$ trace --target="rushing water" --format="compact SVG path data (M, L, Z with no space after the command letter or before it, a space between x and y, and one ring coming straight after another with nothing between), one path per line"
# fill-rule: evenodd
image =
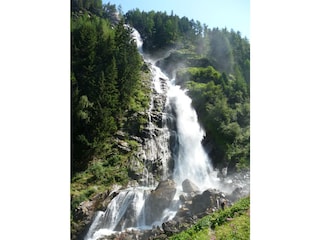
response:
M174 85L171 83L169 88L168 95L169 101L168 108L175 113L176 129L176 138L177 152L174 161L174 172L173 176L176 183L180 186L185 179L189 179L204 190L211 187L215 179L215 172L214 172L207 154L202 146L201 142L206 133L204 131L200 126L198 122L197 115L191 104L192 100L186 95L186 91L181 89L179 85Z
M144 60L149 64L153 77L153 93L149 113L149 140L144 146L144 152L142 157L144 161L161 161L164 168L162 179L163 180L169 177L168 162L172 157L173 161L173 165L172 177L177 186L176 200L182 190L181 184L185 179L189 179L194 183L202 190L219 187L219 181L207 155L201 143L205 133L198 122L197 115L191 104L191 100L187 95L185 90L174 84L174 79L169 80L167 76L157 67L153 61L145 58ZM116 231L122 231L129 228L147 229L151 229L153 225L159 225L166 220L172 219L177 211L177 205L173 205L163 211L162 215L150 220L150 215L146 210L146 200L151 191L156 187L153 181L146 181L143 186L129 188L120 191L118 195L111 201L105 212L98 211L85 238L87 240L94 240L104 235L108 235ZM163 115L164 120L161 128L157 127L152 123L151 118L152 112L154 108L154 98L164 94L166 97L166 106ZM132 34L137 43L137 46L143 57L142 46L142 41L138 32L134 30ZM145 221L148 217L149 221Z

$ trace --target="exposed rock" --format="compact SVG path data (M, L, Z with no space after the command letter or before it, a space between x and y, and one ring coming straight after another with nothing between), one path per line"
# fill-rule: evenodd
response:
M92 217L94 213L93 211L92 213L93 205L94 205L92 201L87 201L80 203L80 204L75 210L75 220L85 219L89 218L93 218Z
M170 199L170 201L172 200L175 194L176 190L176 184L173 180L169 179L162 181L158 184L158 185L156 189L151 193L154 195L160 196L163 198Z
M216 192L211 189L209 189L205 191L200 195L196 195L192 200L192 203L190 207L190 210L192 214L197 215L204 213L209 208L216 206L216 199L215 201L216 196Z
M81 202L79 206L75 209L75 220L80 220L85 219L85 221L89 221L90 222L96 210L105 210L110 201L118 194L118 191L112 191L110 194L110 191L106 191L102 193L100 193L95 195L88 201Z
M209 189L200 194L193 196L190 195L194 195L194 192L187 194L186 192L180 196L180 200L182 199L186 200L181 208L177 212L174 218L161 224L161 227L155 227L150 230L127 230L123 232L100 238L105 240L114 239L127 239L144 240L167 239L174 234L181 232L189 228L197 222L201 218L209 214L211 214L218 208L223 208L229 205L230 201L226 198L224 194L214 189ZM163 211L159 209L165 209L165 206L161 206L161 202L167 202L168 207L175 194L175 183L171 180L166 180L159 183L156 189L152 191L153 200L152 201L154 205L149 205L149 209L146 211L157 212L153 217L157 214L161 215ZM127 220L130 221L130 212L128 212ZM167 198L166 194L171 195Z
M126 135L122 130L121 132L120 130L116 132L115 135L118 139L125 140L126 139Z
M179 196L179 199L181 203L185 203L187 200L186 196L182 194Z
M157 125L155 126L162 127L162 120L163 116L161 115L164 115L160 112L152 112L151 114L151 118L152 122L153 122Z
M153 190L149 196L146 201L146 211L149 213L146 218L146 224L151 224L155 221L160 219L162 214L165 209L169 207L175 195L176 191L176 184L173 180L167 179L167 180L160 182L155 190Z
M90 224L93 219L94 215L97 210L101 210L104 211L107 207L107 206L114 197L117 196L118 192L117 190L120 186L116 185L113 187L115 190L111 192L109 191L97 194L90 199L92 200L82 202L75 210L74 217L74 221L77 222L77 226L78 226L74 231L72 235L72 239L76 239L75 238L79 239L84 238L85 235L89 228Z
M130 152L131 150L128 143L125 141L119 140L118 143L117 147L124 152Z
M138 187L139 185L139 184L136 180L132 180L128 182L127 187Z
M241 187L236 187L238 188L235 188L229 197L229 198L232 202L236 201L242 197L243 196L242 189Z
M220 170L218 169L217 177L221 179L225 179L227 177L228 169L229 168L225 167Z
M221 172L223 177L226 177L228 172L228 168L226 167L224 168L222 168Z
M224 210L224 209L226 205L227 204L226 199L221 199L219 203L220 203L220 207Z
M141 132L141 137L148 139L149 139L155 136L155 134L153 134L153 130L155 129L149 127L149 126L145 127L144 127Z
M172 220L165 222L162 224L162 227L164 231L167 236L171 236L175 233L178 233L179 231L178 225L176 221Z
M130 178L138 181L144 178L144 167L142 162L135 158L131 158L129 159L128 174Z
M131 140L135 140L137 142L141 144L143 143L143 139L137 136L132 136L131 134L130 138Z
M182 184L183 192L189 193L194 192L200 191L199 190L198 186L194 184L191 180L187 179L183 181Z
M176 219L183 219L189 217L191 217L190 209L185 207L183 207L179 209L175 216Z

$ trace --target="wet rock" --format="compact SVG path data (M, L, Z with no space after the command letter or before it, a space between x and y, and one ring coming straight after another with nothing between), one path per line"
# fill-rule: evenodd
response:
M217 177L221 179L223 179L227 177L228 169L226 166L225 168L223 168L220 170L218 170Z
M155 190L153 190L147 199L145 204L146 210L149 214L146 217L146 224L151 224L155 221L160 219L162 214L165 209L169 207L173 199L176 192L176 183L172 180L168 179L161 182L160 182Z
M181 203L185 203L187 200L186 196L182 194L182 195L179 196L179 199Z
M157 125L155 126L162 127L162 120L163 116L161 115L164 115L160 112L152 112L151 115L151 121L155 123Z
M183 221L184 218L191 217L190 210L190 209L186 207L183 207L179 209L175 216L175 218L180 219L182 219Z
M109 190L101 193L97 194L90 198L90 200L82 202L80 204L75 210L75 220L85 220L86 222L90 222L96 210L105 210L110 201L118 194L118 191L112 191L110 194ZM119 186L115 186L115 190L117 187Z
M192 199L192 203L190 207L190 210L193 215L198 215L204 213L209 208L214 208L212 207L216 206L216 199L215 201L216 194L214 190L210 189L208 189L201 194L197 195Z
M183 181L182 184L183 192L189 193L194 192L198 192L199 190L198 186L194 184L191 180L187 179Z
M179 232L178 225L177 227L177 222L173 220L169 220L171 221L164 222L162 225L162 227L164 231L167 236L172 236L174 234Z
M142 162L134 158L130 158L128 169L128 174L130 178L138 181L144 178L144 167Z
M235 188L229 197L229 199L233 202L234 202L241 198L244 194L242 192L242 188L240 187L236 187L238 188Z
M72 233L71 239L83 239L89 229L91 223L97 210L99 210L104 211L107 207L107 206L114 197L118 195L119 192L117 191L119 187L118 185L113 186L114 190L110 194L110 191L106 191L102 193L97 194L94 196L88 201L81 202L79 206L74 210L74 221L77 222L77 226Z
M175 194L176 190L176 184L173 180L167 179L168 180L161 181L158 185L156 189L152 192L152 195L169 200L171 201L173 198Z

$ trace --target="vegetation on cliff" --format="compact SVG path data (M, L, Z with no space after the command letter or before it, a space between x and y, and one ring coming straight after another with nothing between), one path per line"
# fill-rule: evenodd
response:
M198 114L199 119L207 134L204 143L207 147L216 167L227 167L234 171L250 167L250 134L249 130L250 96L250 45L247 39L241 37L241 33L222 29L211 29L197 21L163 12L142 12L138 9L130 11L124 15L119 15L114 4L102 4L102 0L72 0L71 9L71 122L71 229L74 234L82 227L81 221L74 221L74 212L81 202L110 188L113 183L124 185L130 180L128 163L139 143L129 136L138 136L147 122L146 112L150 102L150 73L137 50L136 46L130 35L130 29L123 24L128 23L139 31L144 41L143 50L154 55L171 49L171 54L158 63L170 76L176 75L176 82L189 89L188 93ZM121 138L121 144L133 151L123 151L118 145Z
M228 167L229 170L239 170L244 168L249 169L250 151L250 136L249 127L250 121L249 117L250 112L249 93L248 86L242 78L227 77L224 73L221 74L211 66L204 68L189 68L181 70L177 75L177 79L188 79L187 86L189 90L189 94L193 100L193 104L198 114L199 119L206 130L206 140L213 142L214 148L211 152L212 157L216 163L221 163L223 167Z
M74 212L81 202L87 200L93 195L106 190L113 184L125 184L128 180L128 161L132 155L132 151L121 151L120 145L124 145L128 149L135 150L137 142L128 136L139 134L142 128L147 122L147 116L143 113L149 108L150 100L150 73L144 64L135 44L131 37L131 30L124 26L123 20L115 17L115 6L107 5L102 5L101 1L86 1L72 1L71 24L71 117L72 121L71 138L71 229L74 233L81 222L74 221ZM122 131L120 143L116 133Z
M145 12L137 9L128 12L125 16L126 21L139 31L144 41L144 50L153 54L170 49L170 55L158 63L160 67L166 71L168 75L175 77L177 83L189 89L189 95L192 99L200 121L207 134L204 143L210 146L210 155L216 167L227 167L230 172L249 168L250 162L250 135L249 131L250 111L250 45L246 38L242 38L240 32L215 29L211 29L198 21L190 20L186 17L180 18L176 15L153 11Z

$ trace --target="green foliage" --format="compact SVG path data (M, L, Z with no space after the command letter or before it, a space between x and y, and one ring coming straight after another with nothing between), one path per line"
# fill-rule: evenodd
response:
M72 212L82 202L89 199L90 197L99 192L104 191L113 184L126 184L128 180L128 174L127 169L123 166L127 164L126 163L128 157L116 154L112 154L104 159L96 160L90 163L90 164L86 170L80 173L75 173L71 181L71 208Z
M210 29L198 21L190 20L186 17L180 18L172 13L169 15L165 12L146 12L135 9L125 14L125 20L139 31L144 41L144 50L152 53L160 50L174 48L178 50L172 52L170 56L160 62L160 66L171 76L182 66L186 67L177 71L176 78L177 83L189 89L189 93L200 120L207 133L207 137L215 146L211 157L215 163L227 166L229 170L238 170L249 167L250 161L249 141L250 101L250 46L248 40L241 37L241 33L217 28Z
M144 86L141 79L142 60L140 55L134 42L131 38L131 29L124 26L123 21L113 28L107 19L94 15L88 14L74 14L72 18L71 27L71 75L72 97L72 173L85 170L89 163L94 157L103 158L106 150L105 146L109 144L114 133L123 126L128 127L133 126L132 122L128 121L129 117L133 112L144 111L148 108L149 98L149 91L145 91L148 85ZM144 119L140 117L138 124L133 132L139 132Z
M247 213L242 215L229 222L215 228L215 236L217 240L235 240L233 239L242 240L246 240L250 239L250 218Z
M192 79L192 81L199 83L207 83L211 81L212 81L216 84L220 81L221 75L218 71L217 71L211 66L207 66L209 67L191 67L179 70L176 77L179 82L181 82Z
M72 11L87 10L97 15L101 15L102 11L102 0L72 0L71 3L71 7Z
M175 235L169 238L169 239L174 240L196 240L194 239L201 240L208 240L209 238L209 229L207 228L205 229L201 229L201 231L197 231L196 234L195 234L191 232L186 231L179 234L180 235Z
M177 15L169 15L165 12L156 12L152 11L148 12L141 11L137 9L129 11L125 14L125 18L128 23L136 28L140 33L144 42L144 51L153 51L181 45L182 43L186 44L191 42L195 43L199 37L203 34L203 28L200 22L198 21L189 20L188 18L184 17L180 19Z
M103 5L101 0L72 0L71 31L71 115L72 122L71 143L71 202L72 212L82 201L87 200L98 192L104 191L114 183L126 184L128 180L128 160L132 157L131 153L120 153L114 140L115 133L119 130L126 132L127 136L139 134L148 121L145 111L149 108L150 98L150 74L143 62L134 42L131 38L131 30L124 25L124 20L139 31L144 41L144 51L152 53L173 48L177 49L161 64L169 75L182 66L186 67L177 72L176 79L181 85L189 89L188 93L192 99L200 120L207 133L206 139L214 143L212 159L217 163L227 163L229 168L243 169L248 168L250 163L250 133L249 129L250 115L250 45L247 39L243 39L239 32L215 29L211 29L197 21L164 12L142 12L138 9L130 11L123 16L120 8L120 15L118 15L116 6L109 3ZM213 218L209 217L200 221L190 234L186 231L184 239L205 239L210 234ZM136 141L125 139L125 141L133 151L139 147ZM221 224L225 221L222 213L214 222ZM72 226L79 224L73 222Z
M115 52L115 56L117 65L118 75L118 86L120 94L119 99L120 105L120 109L126 109L130 107L130 101L133 96L135 91L139 85L138 85L140 77L140 70L142 66L142 60L140 55L138 54L137 49L135 42L131 40L131 30L123 25L125 22L120 22L117 26L115 30L115 41L117 44L117 51Z
M128 23L139 31L144 41L144 50L148 52L153 52L174 47L178 49L183 48L191 50L198 55L205 57L211 61L214 68L220 72L224 72L228 74L234 74L238 69L241 76L249 85L250 82L250 45L247 39L243 39L240 32L228 31L225 29L220 30L219 28L210 29L204 23L203 25L198 21L190 20L186 17L180 18L172 13L169 15L165 12L153 12L155 11L146 12L136 9L126 12L125 18Z
M242 79L230 79L225 74L221 74L211 66L204 68L198 68L192 67L180 70L177 74L177 81L187 81L186 85L189 90L189 94L193 101L193 105L198 113L199 119L207 133L207 138L214 142L215 146L212 158L214 159L216 164L221 163L228 165L230 170L238 170L249 167L249 160L250 156L249 147L250 142L249 137L250 110L248 90L246 82Z
M250 207L250 196L245 198L241 199L232 206L228 207L223 210L219 210L211 215L209 215L201 219L192 227L178 234L172 236L168 239L174 240L178 240L207 239L211 239L209 235L212 235L212 229L216 232L215 236L217 240L221 239L250 239L247 238L250 231L250 220L248 215L248 211ZM226 229L228 224L232 229L230 232ZM234 218L230 226L229 218ZM237 238L229 238L230 235Z

